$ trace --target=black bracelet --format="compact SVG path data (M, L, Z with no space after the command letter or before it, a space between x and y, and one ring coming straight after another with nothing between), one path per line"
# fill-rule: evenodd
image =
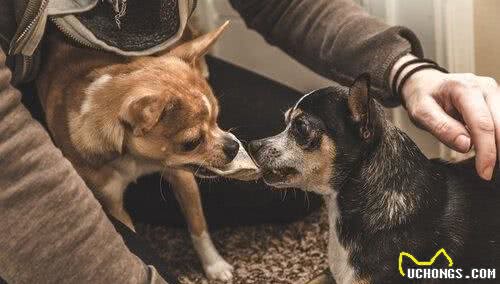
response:
M397 93L396 91L397 96L401 99L403 106L407 107L406 106L402 94L402 90L404 86L404 85L409 78L417 72L424 69L434 69L440 71L444 73L449 73L446 69L436 64L425 64L416 67L408 72L401 80L397 88Z
M391 89L392 89L393 95L394 97L398 97L400 95L397 91L397 84L399 80L399 78L401 74L404 70L407 67L414 64L423 63L433 64L437 66L439 65L433 61L429 59L421 58L416 58L406 62L398 68L398 69L393 78Z

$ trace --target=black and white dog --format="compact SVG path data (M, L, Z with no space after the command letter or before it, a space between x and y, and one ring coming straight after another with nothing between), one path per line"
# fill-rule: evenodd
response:
M250 152L263 171L263 178L267 184L280 188L294 187L324 195L329 214L330 230L328 258L330 271L337 283L408 283L398 268L398 259L403 251L420 261L429 261L440 249L444 249L453 261L452 271L443 271L443 267L449 268L449 261L438 260L430 267L423 267L405 259L402 266L420 268L438 268L439 278L466 279L472 268L500 268L500 181L498 169L492 182L487 182L480 179L475 172L472 160L454 164L426 158L410 138L385 119L380 106L369 96L369 76L361 75L350 88L337 85L315 91L303 97L285 115L286 129L276 136L254 141L249 144ZM430 280L438 283L443 280Z

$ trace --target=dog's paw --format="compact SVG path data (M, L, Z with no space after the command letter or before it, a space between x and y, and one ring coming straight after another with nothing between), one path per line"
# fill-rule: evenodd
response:
M232 266L223 259L219 259L219 260L205 266L204 265L204 269L208 278L212 280L217 280L228 281L232 279L233 277L232 271L234 270L233 266Z

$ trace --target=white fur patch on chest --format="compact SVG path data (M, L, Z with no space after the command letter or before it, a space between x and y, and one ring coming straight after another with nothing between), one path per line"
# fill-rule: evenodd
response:
M108 196L112 199L117 200L121 199L124 191L128 184L136 181L140 177L144 175L153 173L161 170L161 166L156 163L151 163L139 161L130 156L126 155L112 162L111 166L113 169L112 176L107 182L101 189L101 194Z
M325 202L328 210L329 228L328 253L328 261L330 270L337 283L342 284L354 283L356 273L349 260L349 251L341 243L338 236L336 225L339 220L340 213L339 212L336 192L325 196Z
M141 176L157 172L161 170L161 166L159 163L143 161L140 161L128 155L126 155L118 159L113 162L113 167L117 173L125 179L127 179L129 183L134 181Z

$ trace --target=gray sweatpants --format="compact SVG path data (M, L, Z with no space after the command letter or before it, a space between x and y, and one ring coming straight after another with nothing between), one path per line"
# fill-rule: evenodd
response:
M70 164L53 144L48 135L39 123L35 121L20 102L21 93L10 85L11 73L5 65L5 56L0 48L0 277L11 283L166 283L158 275L153 267L146 266L139 258L130 252L106 216L98 202Z

